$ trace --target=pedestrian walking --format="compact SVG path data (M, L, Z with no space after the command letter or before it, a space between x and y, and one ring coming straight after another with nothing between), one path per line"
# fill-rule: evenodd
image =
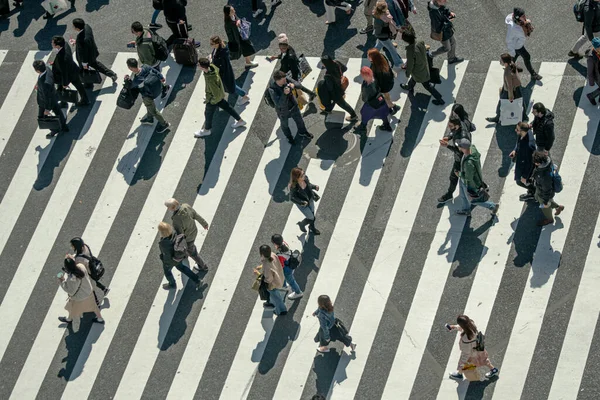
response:
M166 92L163 88L165 80L164 76L154 68L147 65L139 65L138 60L130 57L127 61L127 65L132 74L125 76L126 84L133 88L138 88L142 97L143 103L147 111L146 115L139 120L143 124L154 124L154 118L158 119L158 124L155 129L159 133L165 132L170 127L170 123L166 122L161 113L157 109L154 100L160 96L164 99L170 86L169 84Z
M460 119L457 115L451 115L448 124L448 128L449 132L439 141L440 145L453 152L454 156L454 162L449 175L449 185L446 193L443 194L438 200L439 203L445 203L453 198L453 194L458 184L459 178L459 174L461 170L461 163L463 156L463 154L458 145L461 139L466 139L470 142L472 142L472 137L471 133L467 127Z
M245 58L245 69L258 67L257 63L251 61L250 57L256 53L256 51L249 38L243 39L241 35L242 24L242 20L239 19L233 6L225 5L223 9L224 15L224 25L228 40L229 49L231 53L231 59L236 60L242 56Z
M219 108L227 112L236 121L230 126L234 129L245 126L246 123L233 107L231 107L225 98L225 94L224 87L219 74L219 69L206 58L200 58L198 64L203 73L205 81L206 105L204 114L205 118L204 126L198 131L194 133L194 137L199 138L211 135L212 121L215 113Z
M157 57L154 45L152 39L152 34L149 30L145 29L139 21L134 21L131 26L131 33L135 36L135 40L128 43L129 46L137 48L136 49L139 60L142 64L150 66L160 71L160 66L161 62Z
M268 304L272 304L274 307L274 315L282 316L287 314L287 308L285 304L283 286L284 282L283 269L278 257L272 253L271 248L267 245L262 245L259 249L259 253L261 257L261 265L255 268L254 271L255 275L263 274L264 280L267 284L267 289L269 293L269 297Z
M583 15L584 19L583 23L582 34L573 46L573 48L568 52L569 57L579 58L583 57L589 53L591 40L596 37L600 37L600 0L587 0L584 4Z
M406 47L406 66L405 71L407 79L406 83L400 85L401 88L413 93L416 83L421 83L424 88L431 94L434 99L432 102L435 105L444 105L445 103L440 94L430 81L431 77L430 72L427 52L424 41L417 41L413 31L407 30L402 33L402 40L408 44Z
M514 178L517 185L526 189L528 192L519 196L520 201L528 201L534 199L535 187L530 180L534 166L533 161L533 155L536 149L536 144L531 126L525 122L519 122L515 129L517 136L516 144L514 150L509 155L515 165L514 172Z
M387 4L385 0L379 0L376 5L373 12L374 24L374 33L377 39L375 45L378 50L385 48L391 56L394 68L402 67L403 61L393 44L392 41L396 36L398 32L398 28L389 11Z
M531 80L541 80L542 76L537 73L534 69L531 62L531 57L525 46L526 38L530 36L533 30L533 27L530 20L525 15L525 11L521 8L515 7L512 14L507 15L505 22L508 27L506 38L507 48L515 63L519 56L522 56L526 67L531 76Z
M149 25L149 29L155 30L159 29L163 27L162 24L157 23L157 19L160 13L163 9L164 8L162 2L162 0L152 0L153 9L154 9L151 19L151 23Z
M532 125L535 138L536 146L536 151L543 151L548 154L555 140L554 123L554 115L551 111L546 109L543 103L538 102L533 105L532 110L534 117Z
M91 321L101 324L105 323L94 297L93 288L91 281L84 265L76 263L74 257L68 254L64 261L63 272L58 273L57 278L61 287L67 294L68 298L65 309L68 313L67 317L62 316L58 317L59 321L69 324L73 322L78 326L80 319L85 312L95 312L95 318Z
M281 129L288 141L292 145L296 143L289 127L289 118L293 119L298 130L296 134L311 139L314 137L311 133L307 131L302 115L300 111L296 97L292 93L293 89L297 88L303 91L312 93L299 82L288 79L285 72L277 70L273 75L273 80L268 89L268 93L272 101L281 125Z
M374 29L373 22L373 11L378 0L364 0L363 5L365 18L367 22L367 25L359 31L362 34L367 34L371 33Z
M210 45L212 49L209 61L217 68L223 87L224 91L230 94L237 94L239 98L236 104L239 105L243 105L249 102L250 98L244 90L236 84L234 71L230 59L230 55L228 47L220 37L215 35L210 38Z
M555 195L553 174L556 167L554 166L550 157L545 152L536 151L533 156L533 162L535 166L532 176L533 182L535 186L535 200L539 203L544 217L538 222L538 226L543 226L554 223L554 219L552 215L552 209L555 209L555 216L558 216L564 210L564 206L556 203L554 199Z
M500 205L489 200L488 188L482 177L480 154L474 145L467 139L463 138L457 142L457 146L463 154L461 161L460 172L458 173L459 181L459 191L463 204L463 208L456 213L460 215L470 216L472 206L480 206L488 209L492 211L492 217L496 216Z
M64 37L60 36L54 36L52 39L53 52L55 53L55 58L52 66L52 70L55 82L59 89L66 88L71 84L74 86L79 94L79 101L75 104L79 107L88 106L90 103L85 89L81 80L78 65L74 62L71 47L67 46Z
M441 46L436 50L431 53L432 58L445 53L448 53L448 64L453 64L462 62L464 59L456 56L456 40L454 36L454 29L453 22L457 15L446 7L447 0L430 0L427 7L428 9L431 25L431 39L441 42Z
M70 240L70 245L74 252L73 256L77 264L81 264L85 266L86 270L92 281L94 286L95 286L102 290L104 295L106 295L109 293L110 289L100 282L100 279L94 279L92 272L90 268L90 262L92 261L93 257L90 247L85 243L81 237L75 237Z
M288 187L290 194L290 200L295 204L305 217L303 220L297 223L301 231L306 233L306 226L308 225L311 232L315 235L320 235L320 231L315 226L315 222L316 218L315 213L315 201L319 201L320 196L315 192L319 191L319 186L312 184L305 174L303 169L299 167L295 167L291 169L290 178L290 182Z
M469 115L461 104L455 103L452 107L452 111L451 115L458 117L460 121L466 128L470 133L474 132L476 130L476 126L470 119Z
M339 319L335 318L334 307L329 296L325 295L320 295L317 300L318 308L311 314L319 319L319 329L316 340L320 343L317 349L320 353L326 353L330 351L328 346L331 341L339 340L343 342L346 347L350 347L352 352L355 352L356 346L352 341L352 337L348 335L348 332Z
M201 281L198 275L190 270L183 262L185 258L185 254L179 254L176 251L175 246L177 242L177 235L174 231L173 227L169 224L161 221L158 226L158 230L160 237L159 242L160 256L163 266L164 275L168 282L162 285L162 287L167 290L176 288L176 282L171 270L174 267L193 281L196 285L196 290L200 285Z
M187 0L163 0L162 2L164 15L167 25L171 30L172 34L166 40L167 44L169 47L178 39L188 38L188 31L186 9Z
M592 41L593 51L589 55L587 59L587 74L588 84L592 87L598 85L599 87L593 91L587 94L588 99L592 105L597 105L596 98L600 96L600 38L594 38Z
M275 251L283 268L284 278L284 288L289 284L293 292L287 296L291 301L303 297L303 293L294 277L294 270L289 265L289 260L292 255L292 251L287 243L285 242L280 234L274 234L271 238L271 242L275 247Z
M486 117L487 122L496 123L500 122L501 102L502 99L507 99L511 102L522 97L522 86L519 74L523 70L516 65L510 54L505 53L500 56L500 63L504 66L503 85L500 91L500 98L496 110L496 117ZM527 104L523 101L522 121L528 122L529 118L527 114Z
M177 234L182 234L186 237L187 253L188 257L192 258L196 263L193 270L197 272L203 271L207 271L208 267L199 254L194 242L197 236L198 230L195 222L197 221L205 230L209 230L209 225L189 204L185 203L180 204L176 199L170 198L164 203L168 210L173 213L171 217L174 229Z
M374 48L369 50L367 54L368 58L371 63L371 70L373 71L374 77L389 109L390 114L395 115L400 110L400 106L393 103L389 92L394 88L396 74L392 69L386 57L377 49Z
M352 13L352 6L344 1L340 0L322 0L325 7L325 22L327 25L335 23L336 19L335 13L335 9L338 8L344 10L345 13L349 15Z
M38 75L36 87L37 92L36 96L38 107L38 118L42 118L46 116L50 116L52 111L59 121L59 130L57 131L53 130L45 136L50 139L55 136L60 132L68 132L69 130L65 117L60 106L56 92L54 78L52 70L48 68L43 60L35 60L33 63L33 67Z
M358 120L358 117L352 106L344 100L345 91L349 84L349 80L343 74L348 70L344 64L326 55L321 57L321 62L326 70L323 80L318 83L317 88L317 93L322 106L323 113L327 114L331 113L336 104L349 114L344 120L354 122Z
M98 60L99 52L94 37L92 28L80 18L75 18L72 23L74 30L77 32L76 39L71 39L71 44L74 44L76 49L76 58L79 65L80 69L87 70L91 68L109 77L115 83L118 77L114 72Z
M461 380L463 379L463 371L469 370L468 365L474 366L476 368L486 366L490 369L484 376L488 379L499 374L499 370L492 365L487 352L485 348L481 349L482 343L478 341L478 337L483 337L483 335L480 336L477 328L473 321L466 315L459 315L457 318L457 325L452 325L446 324L447 331L452 331L456 330L460 332L459 347L461 354L458 363L457 371L450 373L450 378Z
M381 94L378 83L374 78L373 72L369 67L363 66L361 69L361 76L363 80L361 87L361 98L364 103L361 109L361 121L355 128L355 133L366 134L367 124L371 119L381 119L384 123L378 128L383 131L393 131L389 121L389 117L390 111L386 104L383 94Z

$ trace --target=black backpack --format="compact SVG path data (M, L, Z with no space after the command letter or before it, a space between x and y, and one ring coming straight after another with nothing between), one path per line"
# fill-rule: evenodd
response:
M476 343L475 350L480 351L484 351L485 349L485 335L480 331L479 331L476 336Z
M163 61L167 60L169 56L169 52L167 44L164 38L156 33L151 31L151 39L155 54L157 60Z
M269 107L274 108L275 108L275 104L271 95L270 90L270 85L265 91L263 97L264 101Z
M89 253L90 251L90 256L82 254L77 254L76 257L81 257L88 260L88 264L91 278L95 281L99 281L102 277L104 275L105 271L104 267L101 261L93 255L90 248L88 247Z
M585 6L587 5L588 1L589 0L576 0L574 5L573 8L574 15L577 22L584 22L585 16L584 18L585 10Z

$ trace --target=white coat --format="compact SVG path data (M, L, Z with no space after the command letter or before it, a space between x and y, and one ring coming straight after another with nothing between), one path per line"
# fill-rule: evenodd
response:
M508 27L506 38L506 42L508 50L510 55L514 57L517 53L515 51L523 47L525 44L526 37L522 27L514 22L512 13L506 17L505 22Z

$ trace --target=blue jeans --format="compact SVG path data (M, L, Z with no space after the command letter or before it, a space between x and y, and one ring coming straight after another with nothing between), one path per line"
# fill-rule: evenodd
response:
M284 292L280 289L275 289L271 290L268 290L270 297L269 302L274 305L275 309L275 314L279 315L283 312L287 312L287 308L284 301Z
M155 24L158 16L159 15L161 10L154 10L151 21L152 24Z
M174 267L190 279L196 283L200 280L197 274L196 274L188 267L181 262ZM170 285L173 286L176 284L174 277L171 271L174 266L168 266L163 263L163 268L165 277Z
M237 85L235 85L235 93L239 96L246 96L247 93L240 87Z
M387 49L391 56L394 67L398 67L402 65L403 61L396 49L393 45L391 40L390 39L386 40L383 40L377 39L375 46L378 50L380 50L384 47Z
M463 210L470 211L472 205L479 206L492 210L495 208L496 204L489 200L485 202L471 202L469 197L467 188L463 181L459 179L459 195L463 202Z
M300 294L301 292L300 288L298 284L295 279L293 272L294 272L290 267L286 266L283 267L284 277L285 275L284 287L287 287L286 282L289 283L289 284L291 288L296 294Z
M314 220L315 218L314 209L315 207L314 200L311 199L311 200L307 206L301 206L297 204L298 208L307 219Z

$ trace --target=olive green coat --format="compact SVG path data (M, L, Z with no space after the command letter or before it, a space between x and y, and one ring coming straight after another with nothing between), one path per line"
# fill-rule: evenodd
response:
M425 44L423 41L417 41L416 43L408 45L406 48L406 73L407 79L412 76L415 81L419 83L425 82L430 80L430 74L426 51Z

